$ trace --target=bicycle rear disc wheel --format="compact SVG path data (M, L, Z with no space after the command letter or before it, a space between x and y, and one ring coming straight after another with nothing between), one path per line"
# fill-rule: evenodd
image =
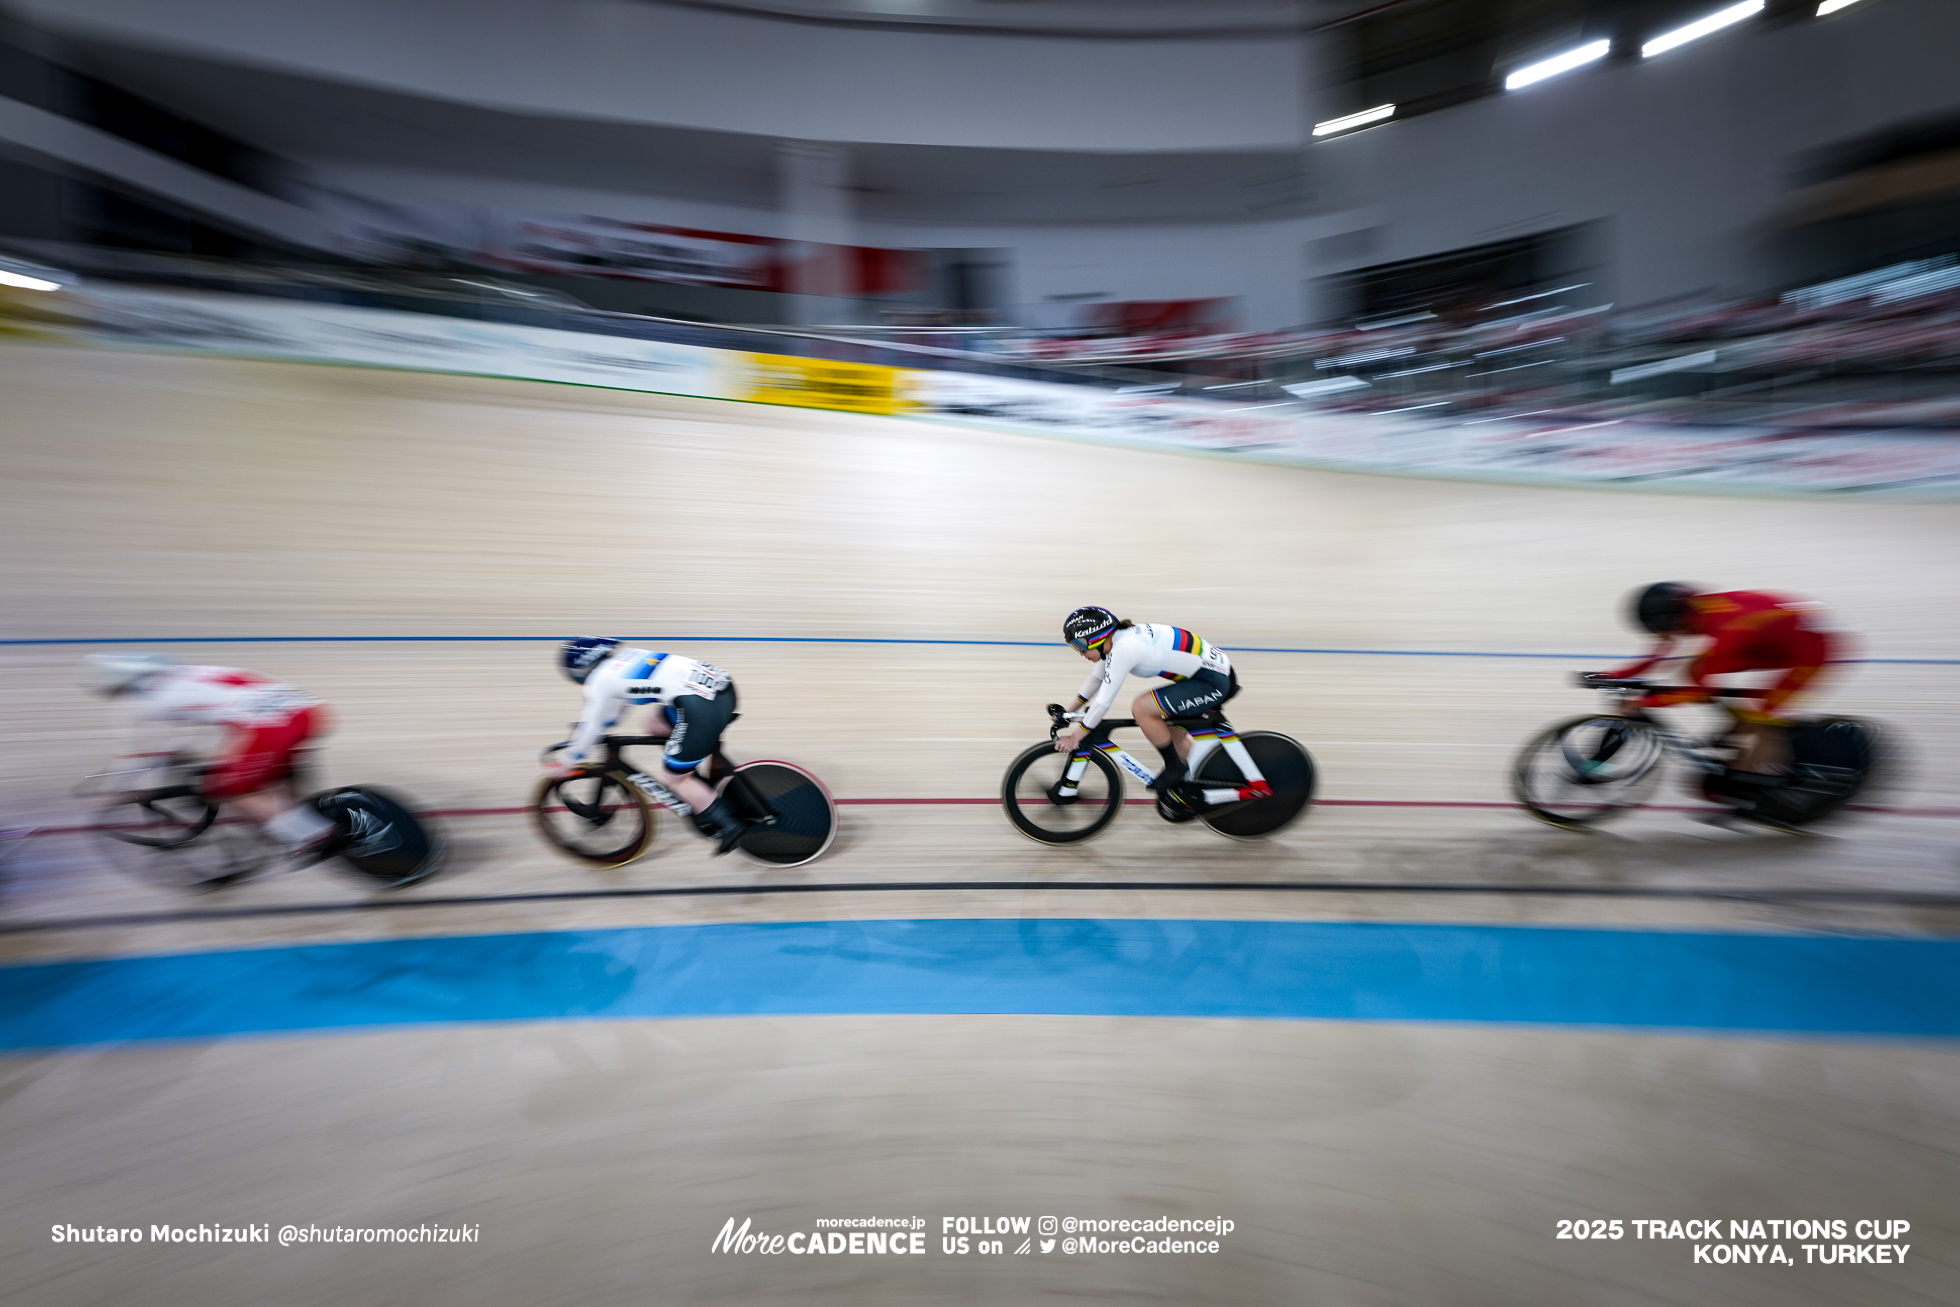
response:
M1206 824L1219 833L1238 839L1258 839L1273 834L1303 815L1311 803L1317 777L1310 755L1298 742L1278 733L1254 730L1239 737L1273 791L1272 796L1229 806L1213 814L1203 814ZM1246 779L1222 746L1207 756L1192 784L1239 785Z
M1073 802L1058 803L1053 790L1063 779L1072 755L1055 751L1051 741L1031 746L1015 759L1004 776L1001 795L1003 808L1016 829L1033 840L1056 845L1080 842L1097 836L1113 822L1123 805L1123 783L1115 765L1101 752L1088 752L1088 765L1077 782L1078 790Z
M362 786L351 786L314 795L310 801L317 810L337 823L344 841L335 852L338 859L361 875L388 888L401 888L428 878L439 864L440 846L432 834L406 806L385 792Z
M1855 799L1883 775L1888 745L1879 727L1867 720L1845 717L1828 717L1798 721L1789 726L1792 755L1788 787L1764 791L1756 804L1755 813L1790 826L1802 826L1827 818Z
M218 823L216 806L193 794L184 794L144 801L126 800L109 803L97 810L96 828L105 856L120 872L151 883L174 888L216 888L248 878L265 866L275 854L256 827L246 823Z
M535 791L531 811L537 831L548 844L573 859L601 869L623 866L643 856L656 840L658 830L657 809L621 772L592 773L566 778L544 777Z
M1662 745L1650 725L1618 716L1596 715L1570 719L1547 728L1523 746L1512 767L1513 796L1536 820L1565 829L1586 829L1641 805L1661 778ZM1574 761L1602 763L1598 775L1582 775Z
M753 827L743 835L736 849L754 860L777 867L791 867L814 860L827 850L836 835L835 805L825 786L812 774L796 765L775 761L757 761L738 766L717 792L734 800L739 814L752 819L771 817L769 824Z

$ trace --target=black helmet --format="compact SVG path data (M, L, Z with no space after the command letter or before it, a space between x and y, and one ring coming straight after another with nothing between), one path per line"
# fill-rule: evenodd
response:
M604 637L576 637L566 641L560 648L560 665L567 677L576 683L583 684L592 670L613 653L621 644L621 640Z
M1071 612L1064 621L1063 632L1065 641L1079 652L1084 652L1106 639L1118 626L1118 620L1114 614L1101 607L1090 606L1079 608Z
M1657 635L1669 633L1681 627L1689 616L1689 601L1697 592L1695 587L1680 582L1664 582L1651 585L1633 594L1629 607L1629 616L1633 624Z

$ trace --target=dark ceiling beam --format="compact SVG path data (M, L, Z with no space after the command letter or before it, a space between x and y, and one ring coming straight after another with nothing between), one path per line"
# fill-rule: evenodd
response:
M1354 11L1336 19L1328 20L1313 25L1305 29L1311 32L1330 31L1387 12L1423 2L1420 0L1382 0L1382 1Z
M1243 39L1263 37L1291 38L1322 29L1320 25L1303 18L1285 22L1224 24L1167 28L1073 27L957 21L944 21L828 15L773 8L763 2L745 3L741 0L642 0L658 6L718 13L799 25L858 30L875 30L958 35L1037 37L1084 40L1167 41ZM1393 0L1386 8L1411 0ZM1353 19L1336 20L1335 26Z

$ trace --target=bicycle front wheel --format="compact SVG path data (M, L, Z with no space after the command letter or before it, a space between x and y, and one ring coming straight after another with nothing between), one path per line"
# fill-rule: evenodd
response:
M1056 751L1050 741L1030 747L1015 759L1003 778L1002 805L1016 829L1033 840L1050 844L1068 844L1090 839L1105 830L1121 811L1124 785L1115 765L1103 753L1091 751L1087 756L1088 765L1076 782L1077 793L1071 797L1057 793L1073 755Z
M247 823L219 823L217 807L191 792L118 799L97 809L95 826L106 858L121 872L149 882L175 888L217 888L246 879L264 867L276 855L256 827Z
M1226 807L1214 815L1204 813L1204 820L1213 830L1236 839L1258 839L1272 834L1299 818L1308 809L1315 787L1316 775L1313 763L1305 748L1290 738L1274 732L1256 731L1243 733L1240 738L1273 793L1267 797ZM1245 779L1225 749L1217 748L1205 758L1194 781L1199 785L1239 785Z
M1537 820L1565 829L1583 829L1610 819L1640 805L1660 780L1663 745L1650 723L1616 716L1585 716L1558 723L1542 731L1524 746L1513 765L1513 797Z
M628 865L645 854L657 837L657 809L622 772L587 772L568 778L545 777L539 784L531 804L534 824L546 842L571 858L602 869Z
M814 775L794 765L776 761L758 761L742 765L722 784L720 792L733 800L739 815L761 822L744 834L736 848L748 857L772 866L790 867L814 860L829 848L837 830L834 803L826 788Z

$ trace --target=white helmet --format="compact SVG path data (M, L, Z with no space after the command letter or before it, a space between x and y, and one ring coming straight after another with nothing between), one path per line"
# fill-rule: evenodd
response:
M93 653L85 657L84 686L88 689L104 695L115 695L131 688L144 679L175 664L173 659L161 654L137 652Z

